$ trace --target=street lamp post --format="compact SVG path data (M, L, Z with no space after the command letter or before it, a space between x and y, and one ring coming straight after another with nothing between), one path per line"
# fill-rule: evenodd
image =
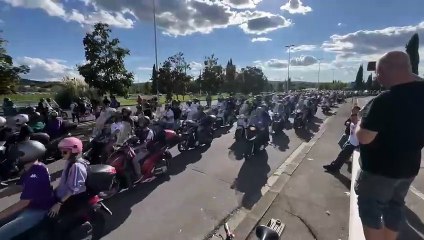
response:
M319 64L318 75L317 85L317 89L319 90L320 78L320 68L321 60L323 60L323 58L319 58L321 59L317 59Z
M153 1L153 14L154 32L154 38L155 56L155 65L156 75L157 75L158 71L158 64L157 47L157 33L156 16L156 5L155 0L151 0ZM157 96L159 96L159 85L158 81L157 76L156 77L155 75L156 80Z
M290 63L291 59L290 58L291 48L295 46L296 45L291 44L284 47L288 48L288 63L287 70L288 68L287 75L286 89L287 93L289 90L289 86L290 70Z
M335 81L335 76L334 78L335 74L335 69L332 70L333 76L333 81Z

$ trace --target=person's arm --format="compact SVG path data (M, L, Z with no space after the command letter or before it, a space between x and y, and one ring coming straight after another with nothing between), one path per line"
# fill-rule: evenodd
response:
M378 132L382 130L385 118L388 117L387 112L387 108L385 104L384 100L381 96L376 98L375 98L368 103L364 108L365 111L364 114L358 123L355 132L359 142L362 144L368 144L372 142L375 138L377 136Z
M25 209L29 205L31 201L29 200L21 200L11 206L0 212L0 221L1 221L8 218L16 213L17 213Z

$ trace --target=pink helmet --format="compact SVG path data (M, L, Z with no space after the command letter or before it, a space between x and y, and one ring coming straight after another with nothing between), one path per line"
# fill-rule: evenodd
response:
M71 150L71 152L75 154L79 154L82 153L83 149L83 145L81 140L75 137L70 137L62 139L59 143L58 146L59 149L64 149Z

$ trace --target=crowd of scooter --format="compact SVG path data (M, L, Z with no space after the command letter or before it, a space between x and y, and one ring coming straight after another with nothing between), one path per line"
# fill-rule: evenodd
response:
M37 220L20 226L19 230L10 226L17 226L9 223L0 228L0 239L11 239L2 235L2 229L9 227L9 237L14 234L14 239L84 239L88 237L99 238L104 224L104 218L99 212L103 211L112 214L101 201L112 197L121 191L133 188L137 184L150 181L169 172L172 156L169 150L176 145L181 153L192 149L210 145L214 138L214 133L218 128L232 127L236 122L235 141L244 142L246 149L244 156L248 158L264 150L268 144L270 134L279 134L291 123L289 118L293 117L293 129L308 129L308 123L316 113L320 105L326 115L336 103L341 103L353 93L338 91L310 91L308 92L293 92L282 94L264 94L249 98L243 96L235 97L219 98L216 105L212 105L210 101L203 107L197 99L182 104L175 100L163 107L150 105L141 100L133 113L130 107L125 107L120 111L110 106L110 101L103 101L104 106L97 117L90 141L86 145L78 138L69 136L61 132L52 148L55 156L67 160L62 175L59 187L51 191L52 198L49 206L46 196L42 197L42 207L35 204L41 197L28 194L36 190L28 190L29 185L34 189L40 189L33 181L34 171L44 165L49 153L50 137L48 133L35 133L30 124L30 117L41 115L36 111L26 114L18 114L12 118L16 129L8 129L6 118L0 117L0 136L1 146L0 175L4 181L14 176L20 176L19 183L24 184L20 201L29 200L23 208L20 204L20 210L28 208L41 212ZM12 209L8 208L0 214L0 221L16 207ZM46 124L53 119L61 119L55 114L47 119Z

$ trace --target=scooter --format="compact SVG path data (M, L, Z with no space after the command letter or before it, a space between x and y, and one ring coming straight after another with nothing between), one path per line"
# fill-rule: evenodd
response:
M299 109L295 111L294 120L293 125L294 129L298 129L304 127L306 125L303 120L303 112Z
M273 133L278 134L283 130L285 125L284 118L281 114L277 113L273 113L272 116L272 122L271 126Z
M213 130L210 124L205 124L194 122L196 121L186 120L183 124L181 135L181 140L178 144L178 149L180 152L184 152L192 148L198 147L202 145L210 145L213 140Z
M54 240L56 239L71 240L101 239L105 224L105 220L104 213L112 215L112 212L107 208L98 194L103 191L109 190L112 184L116 174L116 170L112 166L102 165L90 165L87 169L87 174L86 185L89 196L86 203L82 205L68 216L54 220L47 217L37 225L16 237L12 240ZM58 224L63 231L57 231Z
M248 118L243 114L237 116L237 126L235 132L235 138L236 142L240 141L245 138L245 130L247 126Z
M323 113L325 114L329 114L329 113L331 109L328 105L324 104L321 108Z
M257 128L256 126L250 125L246 128L246 134L245 132L246 138L246 143L245 158L248 158L262 151L264 151L268 144L266 133L265 128Z
M135 146L139 145L138 138L134 137L129 139L120 147L106 160L106 164L115 168L117 173L110 191L99 193L102 198L107 199L113 196L122 190L132 187L136 179L136 174L133 167L132 161L136 154L134 150ZM143 176L140 182L149 182L159 176L164 175L168 172L169 162L172 158L172 154L168 150L177 144L180 140L179 136L172 130L165 130L165 144L161 142L152 142L148 148L153 150L140 164L141 172Z

